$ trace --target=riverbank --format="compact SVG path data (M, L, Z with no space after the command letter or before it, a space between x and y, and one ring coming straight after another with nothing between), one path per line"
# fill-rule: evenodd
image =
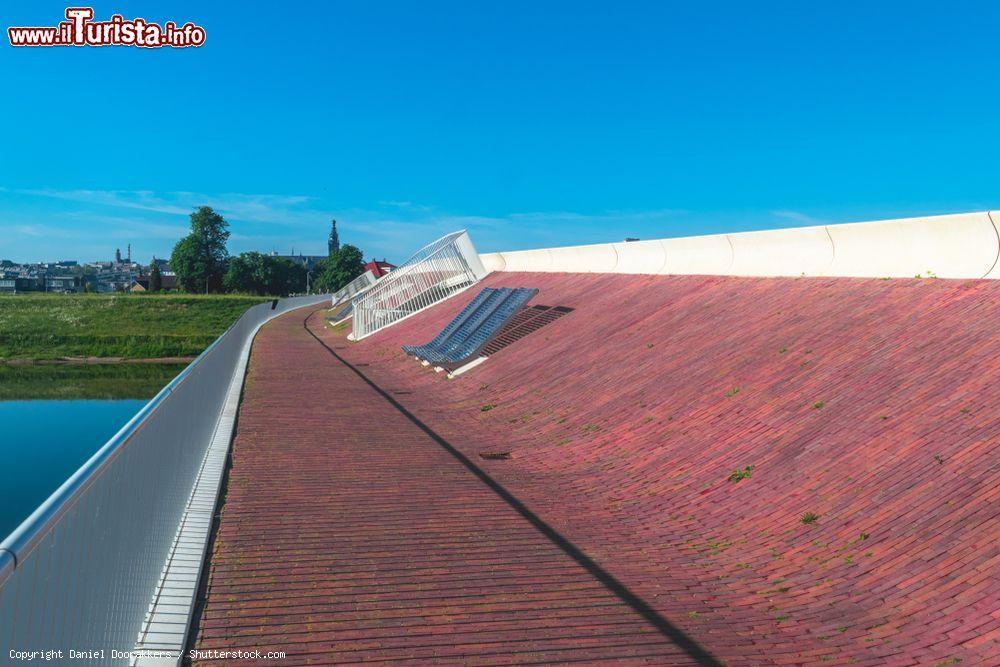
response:
M68 400L91 399L101 400L150 399L185 368L185 363L140 364L132 363L117 364L18 364L0 365L0 401L25 400Z
M13 365L63 364L70 365L119 364L159 364L186 363L199 354L234 322L250 306L270 300L266 298L228 295L91 295L24 294L0 296L0 364Z
M28 366L32 365L45 366L72 365L107 365L130 364L188 364L198 357L194 356L176 357L169 357L129 359L121 357L67 357L55 359L0 359L0 366Z

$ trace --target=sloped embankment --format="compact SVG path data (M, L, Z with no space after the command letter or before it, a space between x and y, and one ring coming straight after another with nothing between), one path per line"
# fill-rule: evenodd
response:
M475 295L474 289L357 344L345 343L342 331L321 333L352 363L458 448L636 593L727 663L842 664L989 664L1000 654L1000 518L1000 408L996 384L1000 371L1000 281L745 278L497 273L480 286L528 286L541 290L532 303L573 307L575 311L490 358L485 364L450 382L402 355L400 345L427 342ZM482 460L479 452L510 450L508 460Z

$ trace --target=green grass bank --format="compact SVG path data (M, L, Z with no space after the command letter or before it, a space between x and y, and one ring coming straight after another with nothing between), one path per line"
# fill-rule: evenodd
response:
M135 359L198 355L249 307L269 298L223 295L66 295L0 295L0 360L48 360L69 357L117 357Z
M62 400L97 399L101 400L150 399L185 368L185 364L107 364L97 365L81 364L77 365L24 365L20 366L0 365L0 401L41 399Z

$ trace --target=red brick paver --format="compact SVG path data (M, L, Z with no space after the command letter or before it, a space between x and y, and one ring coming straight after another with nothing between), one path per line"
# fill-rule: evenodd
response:
M582 557L575 558L472 470L327 350L303 325L307 313L299 311L276 320L261 331L254 346L232 454L232 465L212 554L206 599L193 637L196 649L286 651L279 665L384 662L467 664L548 664L573 661L600 664L693 664L700 653L636 610L635 602L616 594Z
M535 303L575 307L575 312L503 350L471 372L450 382L402 355L399 345L427 342L473 296L474 289L357 344L345 343L342 332L315 330L378 385L397 392L398 401L470 458L485 450L511 450L511 459L478 463L547 523L727 664L1000 665L1000 356L1000 281L809 279L773 279L500 273L480 285L538 287ZM750 478L728 482L731 471L753 465ZM819 516L813 524L800 522L807 511Z

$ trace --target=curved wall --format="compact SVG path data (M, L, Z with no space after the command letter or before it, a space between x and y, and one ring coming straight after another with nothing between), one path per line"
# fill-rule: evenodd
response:
M770 276L912 277L919 275L946 278L1000 278L1000 212L980 212L962 214L750 232L485 254L480 256L487 271L533 271L544 272Z
M196 484L211 475L203 466L208 450L219 436L228 445L228 435L219 430L233 377L246 365L244 354L260 327L275 317L293 309L329 301L329 294L276 300L253 306L159 393L0 544L0 640L13 647L72 647L78 650L114 649L121 655L135 647L172 550ZM129 664L127 659L103 659L89 664ZM183 591L174 589L177 605L184 605ZM189 524L184 533L193 540L198 532ZM165 642L184 639L168 634Z
M997 243L1000 244L1000 212L990 211L987 216L990 218L997 236ZM999 252L991 270L985 277L992 279L1000 279L1000 254Z

